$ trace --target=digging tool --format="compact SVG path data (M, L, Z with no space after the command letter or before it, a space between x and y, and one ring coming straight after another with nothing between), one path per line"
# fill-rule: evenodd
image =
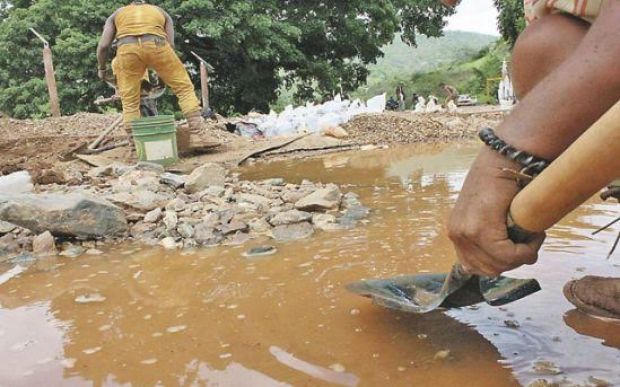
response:
M94 151L108 134L109 134L122 124L124 118L120 117L119 117L106 129L102 132L100 136L88 146L88 150L93 151Z
M515 197L511 205L508 226L509 237L516 243L527 242L532 234L545 231L616 178L620 171L620 160L617 156L620 151L620 102L618 102L577 140L566 151ZM520 280L503 277L494 279L467 274L460 264L456 264L449 274L405 276L392 279L363 281L347 285L348 290L372 299L377 305L412 313L426 313L441 307L449 308L466 306L482 302L497 306L512 302L540 290L538 282L532 279Z

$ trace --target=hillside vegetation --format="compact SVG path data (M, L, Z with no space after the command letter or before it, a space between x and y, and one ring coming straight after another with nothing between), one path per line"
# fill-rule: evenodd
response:
M442 82L454 85L460 92L477 96L481 102L495 102L494 99L497 82L489 82L491 99L486 96L487 79L500 77L502 61L509 58L509 48L504 42L495 37L473 33L449 31L443 38L424 39L416 49L397 41L385 48L385 57L372 67L367 85L352 93L354 97L367 98L385 92L392 96L397 85L403 84L409 99L413 92L426 96L430 94L441 95L438 85Z

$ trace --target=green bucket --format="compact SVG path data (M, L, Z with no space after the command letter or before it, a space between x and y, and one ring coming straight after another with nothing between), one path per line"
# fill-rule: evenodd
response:
M139 160L156 163L165 166L172 165L178 161L178 157L175 122L174 116L170 115L160 115L162 116L146 117L132 121L132 127L133 137Z

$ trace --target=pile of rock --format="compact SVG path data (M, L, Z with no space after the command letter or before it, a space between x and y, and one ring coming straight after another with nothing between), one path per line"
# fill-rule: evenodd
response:
M259 236L266 236L282 242L307 238L317 230L329 231L349 229L369 215L369 210L362 205L354 193L343 194L336 185L304 181L300 184L287 184L281 177L257 182L241 180L218 164L206 164L196 169L189 175L179 175L166 172L160 166L144 163L130 167L120 164L92 169L88 175L91 184L79 186L49 186L46 192L39 194L29 193L0 196L0 219L9 222L0 223L0 256L13 254L17 251L33 251L39 255L52 255L62 250L61 254L75 256L95 249L104 240L124 240L128 238L151 245L159 244L167 248L189 248L201 246L239 245ZM71 241L57 247L58 237Z
M369 210L362 206L354 193L343 195L338 187L332 184L325 185L304 181L299 185L287 184L281 177L257 182L239 180L237 175L228 175L227 170L216 164L208 164L194 170L190 175L184 176L165 173L159 174L153 171L135 171L123 174L111 186L112 193L104 197L112 202L127 209L131 235L134 239L151 244L159 243L167 248L206 246L214 246L222 244L238 245L258 236L268 236L278 241L290 241L309 237L317 230L340 230L354 227L358 221L368 216Z

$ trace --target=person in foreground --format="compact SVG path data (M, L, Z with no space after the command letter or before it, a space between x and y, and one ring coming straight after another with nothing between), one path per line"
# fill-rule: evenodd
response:
M196 133L200 131L202 120L200 103L195 94L194 87L184 66L174 51L174 39L175 33L172 19L169 14L162 9L142 1L133 1L128 5L117 10L107 19L97 50L98 75L103 81L107 74L108 52L115 38L118 46L115 67L115 73L122 102L124 129L131 134L131 122L141 117L140 108L141 83L146 70L150 68L156 71L161 80L172 89L178 98L180 107L188 122L190 132Z
M513 73L515 89L520 102L496 130L497 136L515 148L551 161L558 156L620 99L620 73L617 68L620 57L620 1L606 0L567 0L545 1L525 0L526 18L529 24L516 43L513 55ZM545 235L541 233L525 244L514 243L508 237L506 221L510 205L519 188L514 180L506 179L501 169L521 170L518 164L485 147L474 162L449 220L448 231L461 264L469 272L482 275L495 276L523 265L536 263ZM568 283L564 292L568 299L581 310L598 316L620 318L620 278L587 277ZM458 0L441 0L445 5L454 6Z

